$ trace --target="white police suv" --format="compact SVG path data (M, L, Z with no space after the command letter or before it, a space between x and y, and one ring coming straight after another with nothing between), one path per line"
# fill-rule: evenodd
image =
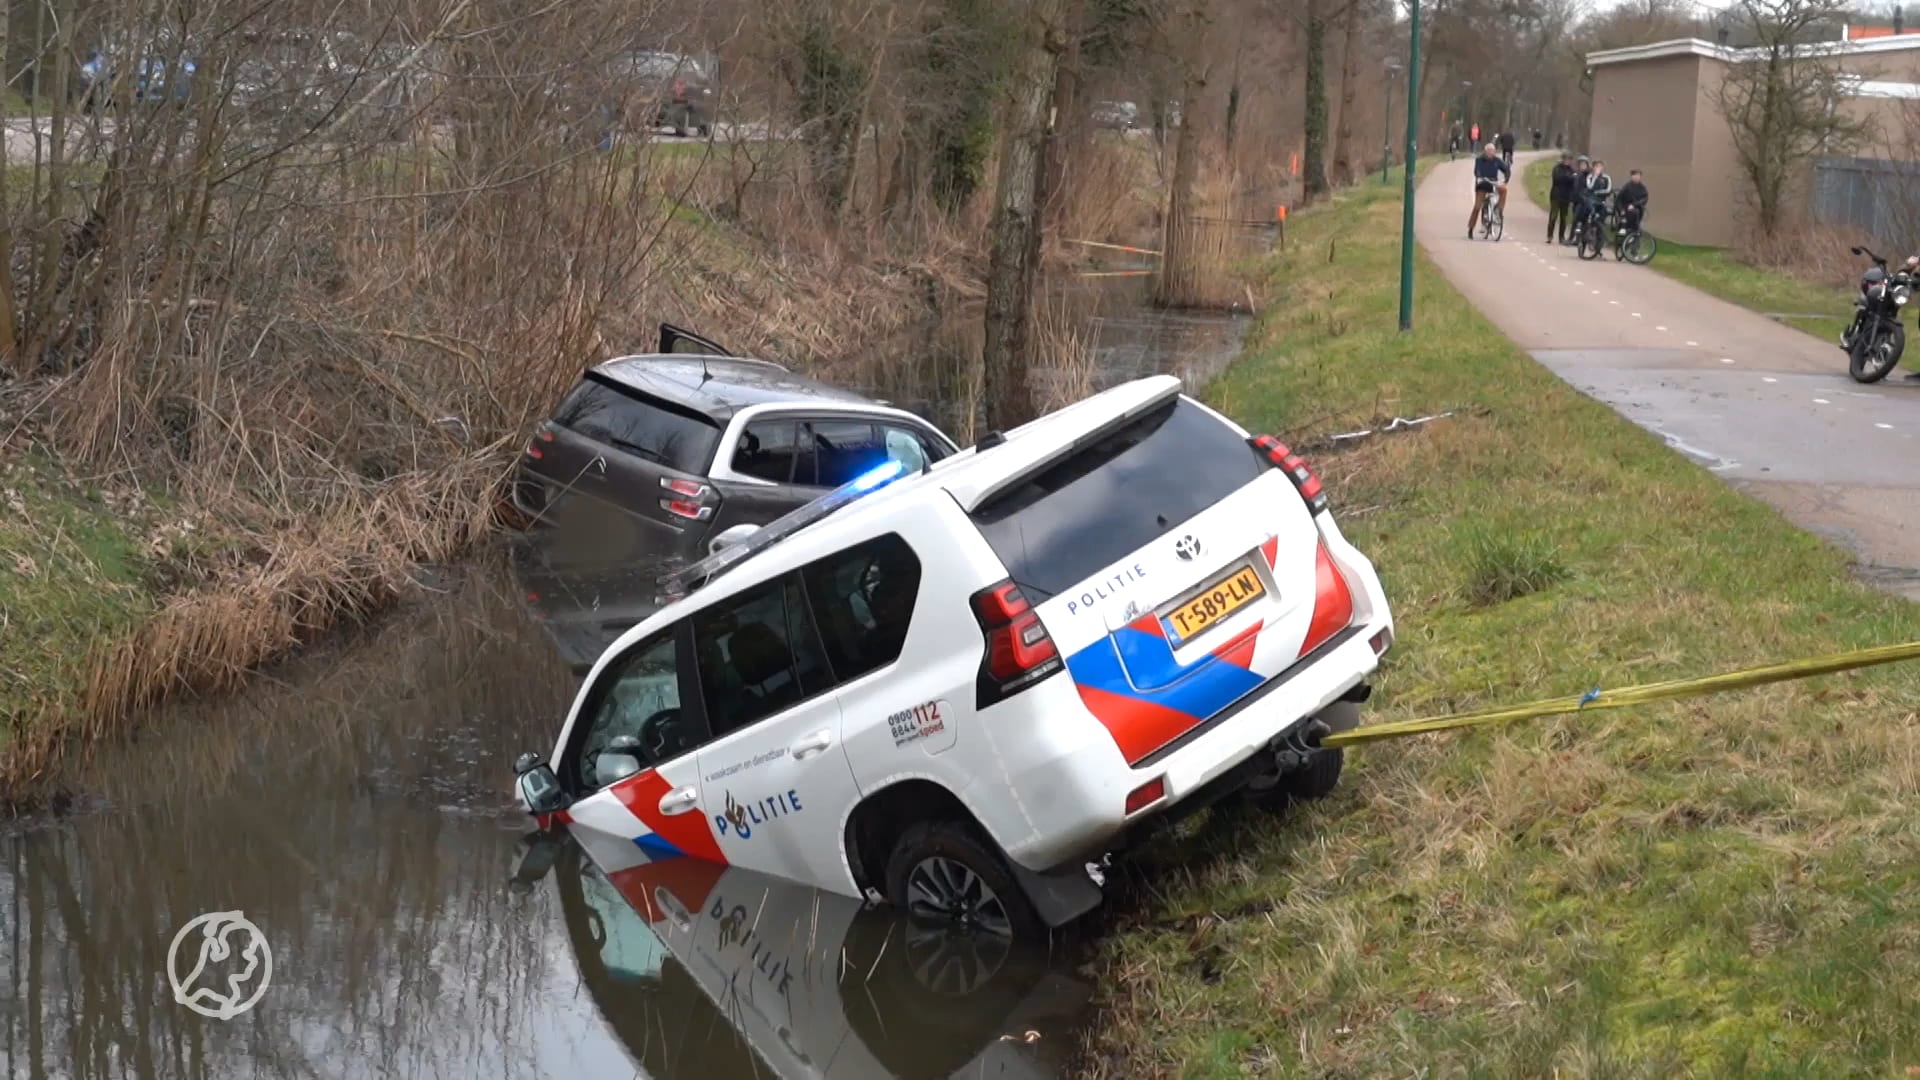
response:
M1098 905L1102 858L1145 831L1231 794L1278 800L1327 795L1341 772L1340 751L1314 749L1320 734L1353 726L1393 630L1387 601L1370 562L1340 535L1314 472L1277 440L1250 435L1161 376L1124 384L914 471L893 460L758 530L743 525L667 583L674 600L627 632L593 665L550 757L524 755L516 765L521 802L545 822L632 844L651 860L689 859L736 865L1010 936L1039 936Z

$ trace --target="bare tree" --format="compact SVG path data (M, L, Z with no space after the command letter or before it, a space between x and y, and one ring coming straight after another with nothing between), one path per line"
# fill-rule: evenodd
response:
M1031 417L1032 397L1029 388L1029 351L1040 235L1039 198L1044 187L1045 143L1049 126L1049 106L1055 92L1061 54L1065 51L1064 0L1030 0L1028 37L1014 71L994 216L985 316L986 339L983 354L983 382L989 426L1001 430Z
M1326 159L1328 116L1325 73L1325 48L1327 32L1326 7L1330 0L1306 0L1306 48L1304 109L1305 143L1302 161L1304 193L1308 201L1326 192L1329 186Z
M1343 25L1339 101L1331 178L1334 183L1343 185L1352 183L1356 172L1352 159L1352 139L1357 87L1357 75L1361 37L1360 33L1364 10L1361 0L1348 0L1342 18Z
M1844 15L1844 8L1834 0L1738 0L1737 13L1744 36L1755 44L1735 54L1713 96L1717 107L1727 122L1759 232L1770 237L1784 223L1791 190L1817 155L1847 153L1872 133L1872 119L1849 114L1844 106L1852 90L1836 49L1819 43L1823 29Z

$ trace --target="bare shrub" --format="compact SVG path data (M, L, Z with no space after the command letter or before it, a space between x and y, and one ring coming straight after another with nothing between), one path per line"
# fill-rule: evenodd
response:
M1800 279L1844 289L1856 283L1864 262L1849 249L1856 245L1876 246L1876 239L1853 226L1796 221L1781 227L1774 235L1751 232L1742 234L1736 252L1738 259L1756 266L1782 271Z

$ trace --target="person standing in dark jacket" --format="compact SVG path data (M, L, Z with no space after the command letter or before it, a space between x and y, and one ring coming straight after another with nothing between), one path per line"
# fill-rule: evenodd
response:
M1572 207L1574 203L1576 174L1571 153L1563 151L1552 172L1547 242L1567 244L1571 228Z
M1636 231L1640 228L1650 195L1640 170L1630 170L1628 183L1621 187L1615 197L1615 206L1620 218L1620 228L1624 231Z

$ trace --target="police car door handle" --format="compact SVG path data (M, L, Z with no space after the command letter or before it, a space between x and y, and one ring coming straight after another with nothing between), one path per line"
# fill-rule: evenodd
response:
M671 815L683 813L693 809L698 799L698 790L692 787L683 787L670 792L661 798L659 808L661 813Z
M790 747L791 756L798 761L822 752L829 748L832 742L832 732L828 729L822 729L804 737Z

